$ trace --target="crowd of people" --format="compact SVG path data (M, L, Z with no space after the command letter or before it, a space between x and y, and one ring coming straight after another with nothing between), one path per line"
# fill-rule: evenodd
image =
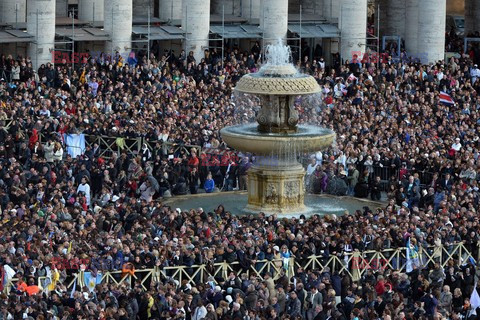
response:
M162 202L165 197L246 188L247 173L255 157L228 152L210 153L205 150L225 150L219 129L237 123L244 111L232 98L234 85L242 75L259 70L261 49L257 43L250 51L231 50L223 60L215 50L207 51L203 60L197 62L191 54L167 52L149 57L140 54L123 61L120 55L94 57L75 66L46 64L33 71L30 58L1 56L0 67L6 74L0 81L0 119L4 125L0 131L0 208L1 319L194 319L475 319L475 309L470 306L470 297L480 273L474 262L454 252L454 245L462 241L473 257L478 257L479 145L480 103L477 59L475 53L428 65L388 59L378 64L358 57L331 67L320 57L301 59L297 68L317 79L322 91L318 106L299 100L296 106L302 121L329 128L338 133L334 147L306 156L306 188L310 191L382 199L382 190L388 201L378 209L363 208L338 217L315 215L288 220L278 216L240 216L221 205L212 213L199 208L172 208ZM357 280L342 268L321 270L301 267L313 254L325 261L333 255L342 260L353 252L405 247L408 243L411 252L430 250L436 259L417 263L412 270L370 270ZM148 140L138 153L123 152L104 155L101 145L88 146L81 156L71 158L62 136L66 133L136 138ZM132 282L94 283L93 288L71 278L82 269L93 277L111 270L121 271L117 278L132 275ZM140 271L182 265L195 281L176 282L170 270L158 278ZM212 275L204 284L193 274L193 265L205 265ZM215 263L230 262L235 272L226 275L214 273ZM440 103L440 91L449 95L456 104ZM274 262L279 269L263 268L267 260ZM451 260L445 262L442 249L452 254ZM187 150L173 145L197 145ZM290 257L299 263L289 265Z

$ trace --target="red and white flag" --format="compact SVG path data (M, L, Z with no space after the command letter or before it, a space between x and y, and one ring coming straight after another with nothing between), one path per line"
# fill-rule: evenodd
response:
M449 105L455 105L455 101L453 100L451 96L446 93L442 91L441 91L439 96L440 98L440 102Z

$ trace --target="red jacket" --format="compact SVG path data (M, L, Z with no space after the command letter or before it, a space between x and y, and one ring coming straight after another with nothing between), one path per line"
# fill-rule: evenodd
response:
M386 290L385 285L385 281L383 280L381 280L376 284L375 289L375 290L377 294L378 297L378 295L382 295L384 294Z

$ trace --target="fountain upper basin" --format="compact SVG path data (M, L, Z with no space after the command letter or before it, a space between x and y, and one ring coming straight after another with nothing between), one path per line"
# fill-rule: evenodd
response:
M330 146L334 141L336 135L333 131L328 129L310 125L298 125L296 133L259 133L257 130L257 123L240 125L224 128L220 131L222 138L228 145L234 149L259 155L265 155L289 153L293 151L297 152L308 152L322 150Z
M263 74L248 74L243 76L237 83L235 90L238 92L263 95L304 95L317 93L321 90L315 78L304 74L286 75L277 71L282 69L282 67L270 68L273 70L266 70L273 72L267 76Z

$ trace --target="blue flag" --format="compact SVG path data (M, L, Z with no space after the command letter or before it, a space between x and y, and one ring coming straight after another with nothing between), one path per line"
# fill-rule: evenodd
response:
M77 277L74 282L73 286L70 296L70 298L74 299L72 298L74 298L74 294L76 290L76 284L78 280Z

